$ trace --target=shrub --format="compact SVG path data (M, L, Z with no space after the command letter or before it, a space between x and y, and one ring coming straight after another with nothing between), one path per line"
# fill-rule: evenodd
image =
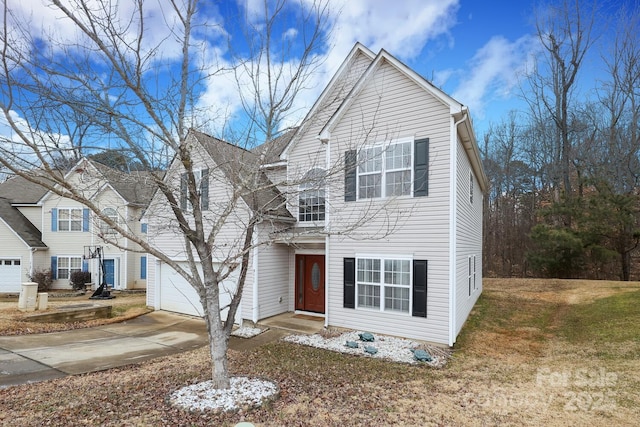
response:
M47 269L48 270L37 270L30 276L30 280L38 284L38 292L47 292L50 288L52 284L53 280L51 270Z
M71 273L70 277L70 281L72 286L74 290L85 290L85 283L91 283L91 273L84 271L76 271Z

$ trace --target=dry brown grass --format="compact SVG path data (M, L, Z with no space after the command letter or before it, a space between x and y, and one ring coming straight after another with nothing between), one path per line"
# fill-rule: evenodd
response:
M423 425L444 426L468 425L545 426L592 425L635 426L640 418L640 334L618 321L608 324L597 317L611 309L636 324L640 319L640 284L609 282L485 280L485 291L458 340L453 358L444 369L404 365L344 355L282 342L267 345L249 352L229 352L230 367L234 374L268 378L278 383L281 393L276 401L256 410L229 414L191 413L171 407L167 402L168 393L183 386L206 379L208 371L208 355L204 349L146 362L137 366L0 390L0 424L20 426L42 425L169 426L192 426L231 425L244 420L265 426Z
M122 293L114 292L115 298L110 300L98 301L89 300L90 294L67 297L53 297L49 299L47 312L52 311L64 306L90 302L96 302L112 306L112 317L107 319L97 319L88 321L68 323L50 323L25 321L26 317L38 312L22 312L18 310L18 298L0 298L0 335L18 335L55 332L67 330L91 327L120 322L142 315L150 311L146 306L146 297L144 293Z

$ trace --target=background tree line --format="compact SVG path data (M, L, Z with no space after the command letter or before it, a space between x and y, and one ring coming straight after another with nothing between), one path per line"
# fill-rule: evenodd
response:
M534 67L522 81L522 93L528 107L526 111L514 112L489 128L480 142L486 172L490 180L490 191L485 198L484 269L486 276L523 276L633 280L640 280L640 131L640 9L619 10L615 22L602 22L595 6L586 7L578 1L564 2L536 17L537 39L541 48ZM604 79L592 79L585 91L585 58L595 58L604 72Z

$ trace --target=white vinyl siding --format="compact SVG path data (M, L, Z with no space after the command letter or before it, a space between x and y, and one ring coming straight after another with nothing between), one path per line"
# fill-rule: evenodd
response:
M291 249L287 245L281 244L273 244L260 247L258 250L258 260L257 264L258 274L258 309L257 318L262 319L283 313L289 310L289 283L288 266ZM246 305L250 307L253 300L245 300L243 294L243 301L247 301ZM246 282L245 289L251 286L251 282ZM266 228L260 233L267 233L270 231Z
M458 141L456 166L457 172L457 190L458 196L456 206L456 219L457 223L456 232L456 283L455 332L456 337L482 291L482 195L478 185L471 186L472 179L475 185L477 180L471 169L470 163L466 155L466 151L462 144ZM473 203L469 202L473 199Z
M429 138L429 195L425 197L405 197L359 200L344 203L344 185L332 186L329 195L329 221L333 230L347 234L356 238L347 239L336 234L330 237L329 281L329 325L361 330L374 330L381 333L446 344L449 336L449 250L450 140L450 109L388 64L383 64L353 102L354 107L347 111L331 132L331 160L344 159L344 151L358 148L357 144L364 138L364 133L356 133L353 129L367 129L371 141ZM371 254L374 249L384 256L411 255L412 259L428 260L427 318L404 316L391 312L343 308L343 258L354 258L358 254ZM362 220L354 230L345 231L358 220Z

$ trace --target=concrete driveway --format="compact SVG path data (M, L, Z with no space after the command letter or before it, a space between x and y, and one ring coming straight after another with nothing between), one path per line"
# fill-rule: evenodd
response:
M21 336L0 336L0 388L18 384L24 384L76 374L103 370L189 350L205 345L208 341L204 320L160 311L156 311L125 322L92 328L53 333Z

